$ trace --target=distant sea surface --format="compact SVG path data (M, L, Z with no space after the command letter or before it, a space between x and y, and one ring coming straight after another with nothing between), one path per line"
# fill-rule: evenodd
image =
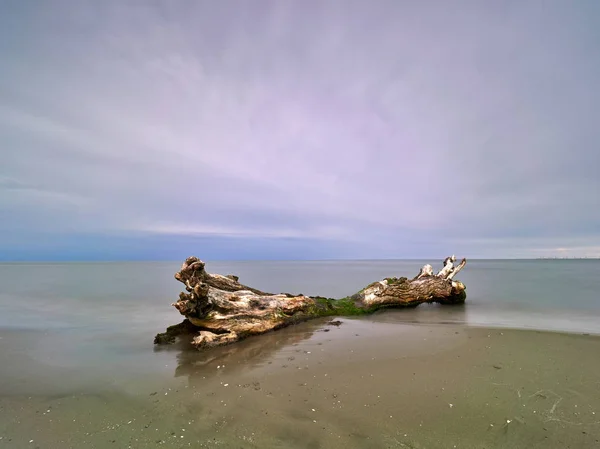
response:
M0 328L24 329L37 331L58 330L96 336L126 333L149 340L167 325L178 322L181 316L169 305L176 300L183 286L172 277L180 267L180 262L111 262L107 263L0 263ZM403 310L401 316L412 322L453 322L476 326L496 326L529 329L600 333L600 259L583 260L471 260L457 278L467 285L467 301L465 307L444 307L426 304L411 310ZM432 263L437 271L441 266L441 261L360 261L275 261L207 262L207 270L213 273L238 275L242 283L267 291L318 295L337 298L352 294L371 282L390 276L414 276L424 263Z

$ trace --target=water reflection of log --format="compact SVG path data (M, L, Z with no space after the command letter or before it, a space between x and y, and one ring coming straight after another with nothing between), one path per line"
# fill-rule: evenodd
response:
M370 321L376 323L390 323L429 324L469 324L468 310L465 304L459 304L452 307L447 307L436 304L429 304L424 306L407 310L389 310L377 312L369 317Z
M211 351L198 351L187 341L182 340L178 345L177 366L174 377L188 377L191 384L201 383L204 377L218 375L220 367L226 367L228 373L246 371L272 362L277 359L277 353L289 347L311 338L315 332L332 330L334 328L328 324L332 321L328 319L320 319L302 323L288 327L277 332L265 334L259 339L247 339L232 345L218 347Z

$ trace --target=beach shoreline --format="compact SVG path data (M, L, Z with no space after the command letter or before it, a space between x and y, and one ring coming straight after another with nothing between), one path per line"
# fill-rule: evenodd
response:
M48 392L39 384L28 393L26 389L0 394L0 437L12 447L303 447L545 447L595 447L600 437L600 383L595 379L600 365L595 356L600 351L600 337L543 331L472 327L458 324L425 324L399 323L383 314L359 319L343 319L340 326L327 325L327 320L308 322L203 353L186 350L184 346L147 351L147 364L92 389L84 383L76 389L52 390L52 381L69 384L69 377L59 372L45 376Z

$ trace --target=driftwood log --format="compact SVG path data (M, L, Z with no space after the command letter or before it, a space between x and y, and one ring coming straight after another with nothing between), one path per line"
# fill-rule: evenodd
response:
M422 303L463 304L466 298L465 285L453 278L466 264L465 258L457 266L455 255L444 260L442 269L435 275L431 265L425 265L417 276L410 280L405 277L384 279L373 283L351 296L339 299L299 295L267 293L241 284L237 276L229 275L209 274L205 269L205 263L195 257L188 257L174 278L185 285L186 292L181 293L178 301L172 304L186 318L182 323L169 327L166 332L159 334L155 337L155 344L174 343L179 335L189 335L193 346L202 349L229 344L254 335L258 335L309 319L326 316L346 316L368 314L382 308L397 307L415 307Z

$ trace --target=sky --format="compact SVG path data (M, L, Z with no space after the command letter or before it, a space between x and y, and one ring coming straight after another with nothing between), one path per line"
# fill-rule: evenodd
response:
M558 256L600 257L600 1L461 0L449 1L262 0L240 1L3 0L0 4L0 260L178 260L193 254L204 259L239 259L442 258L450 254L475 258L520 258Z

